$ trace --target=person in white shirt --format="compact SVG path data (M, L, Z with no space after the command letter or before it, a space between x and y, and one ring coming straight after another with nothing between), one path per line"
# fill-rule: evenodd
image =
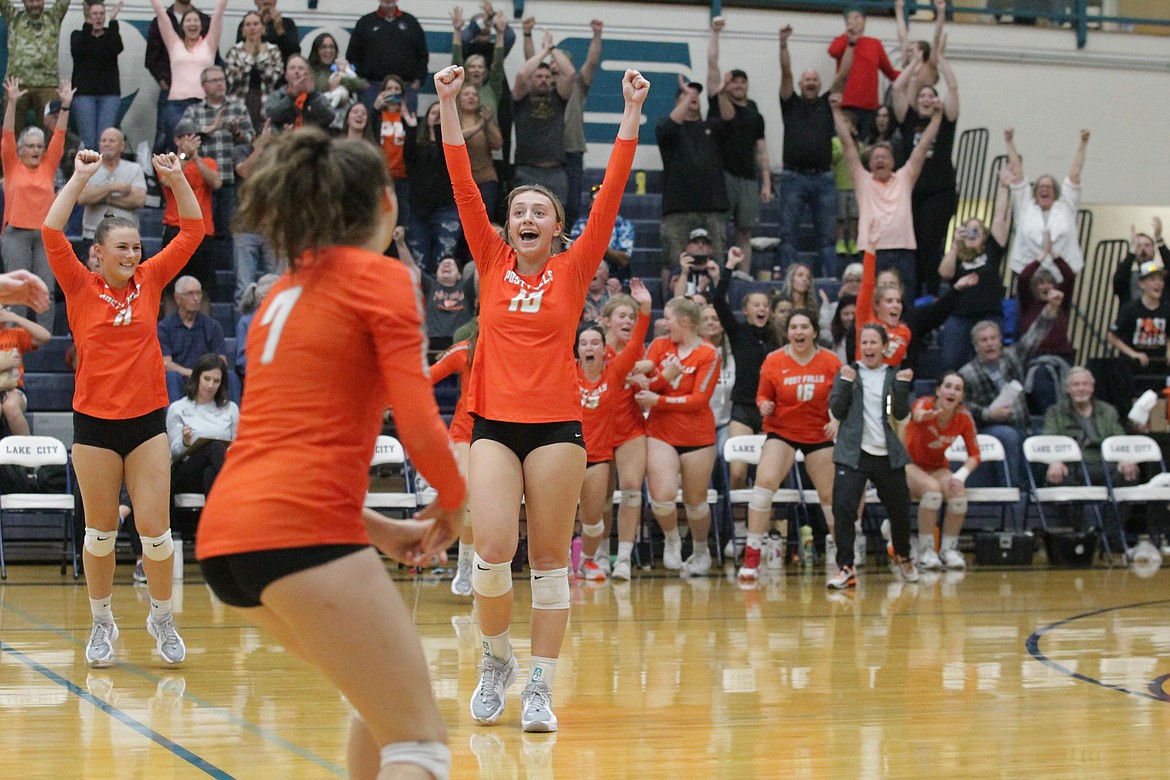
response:
M167 412L167 433L173 462L172 489L174 493L209 493L215 479L222 467L228 444L235 438L239 420L239 407L228 399L226 363L221 355L207 354L197 361L187 382L185 396L170 405Z

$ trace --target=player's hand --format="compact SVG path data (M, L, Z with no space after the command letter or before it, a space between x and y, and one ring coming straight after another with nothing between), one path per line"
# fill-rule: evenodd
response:
M48 289L45 282L39 277L27 270L14 270L0 275L0 303L27 306L37 313L42 313L48 310L50 301Z
M757 402L758 408L762 417L769 417L774 413L776 406L774 401L770 400L758 400Z
M450 65L434 74L435 88L440 100L449 99L456 100L464 80L464 69L460 66Z
M623 96L626 102L639 106L643 104L648 94L650 83L638 70L629 69L625 71L622 83Z
M433 525L428 529L421 542L421 561L437 555L442 562L446 560L446 549L458 538L463 526L464 508L462 504L457 509L447 510L442 508L437 499L414 515L414 520L433 520Z
M842 379L852 382L856 380L857 374L855 369L850 365L845 365L840 368L839 375Z

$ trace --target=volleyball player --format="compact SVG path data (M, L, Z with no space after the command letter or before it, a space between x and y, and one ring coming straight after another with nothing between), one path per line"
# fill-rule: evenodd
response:
M430 370L432 384L436 383L458 371L460 378L460 395L449 428L449 433L454 444L456 457L462 471L466 475L472 430L472 420L467 411L467 395L468 383L478 337L478 328L476 325L472 336L453 345L440 356ZM465 506L459 540L459 549L456 570L451 586L452 593L461 596L471 596L472 561L474 554L474 537L469 506Z

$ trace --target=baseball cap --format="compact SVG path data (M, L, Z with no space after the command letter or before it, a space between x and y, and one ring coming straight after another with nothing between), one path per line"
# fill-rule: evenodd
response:
M734 69L729 72L732 79L748 79L748 74L744 70L740 69Z
M43 116L47 117L60 111L62 107L61 100L51 100L46 104Z
M1161 260L1156 259L1141 263L1139 267L1139 278L1145 278L1151 275L1165 272L1165 268Z
M175 126L173 134L176 137L198 134L199 130L193 121L187 120L181 120Z
M711 244L710 233L704 228L696 228L690 231L688 238L689 241L704 240Z

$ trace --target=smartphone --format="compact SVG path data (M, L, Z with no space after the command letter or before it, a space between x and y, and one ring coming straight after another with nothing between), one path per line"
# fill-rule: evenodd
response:
M339 69L338 64L334 63L330 65L330 72L332 73L336 73Z
M402 104L402 95L395 94L387 97L386 102L390 104L397 105Z

